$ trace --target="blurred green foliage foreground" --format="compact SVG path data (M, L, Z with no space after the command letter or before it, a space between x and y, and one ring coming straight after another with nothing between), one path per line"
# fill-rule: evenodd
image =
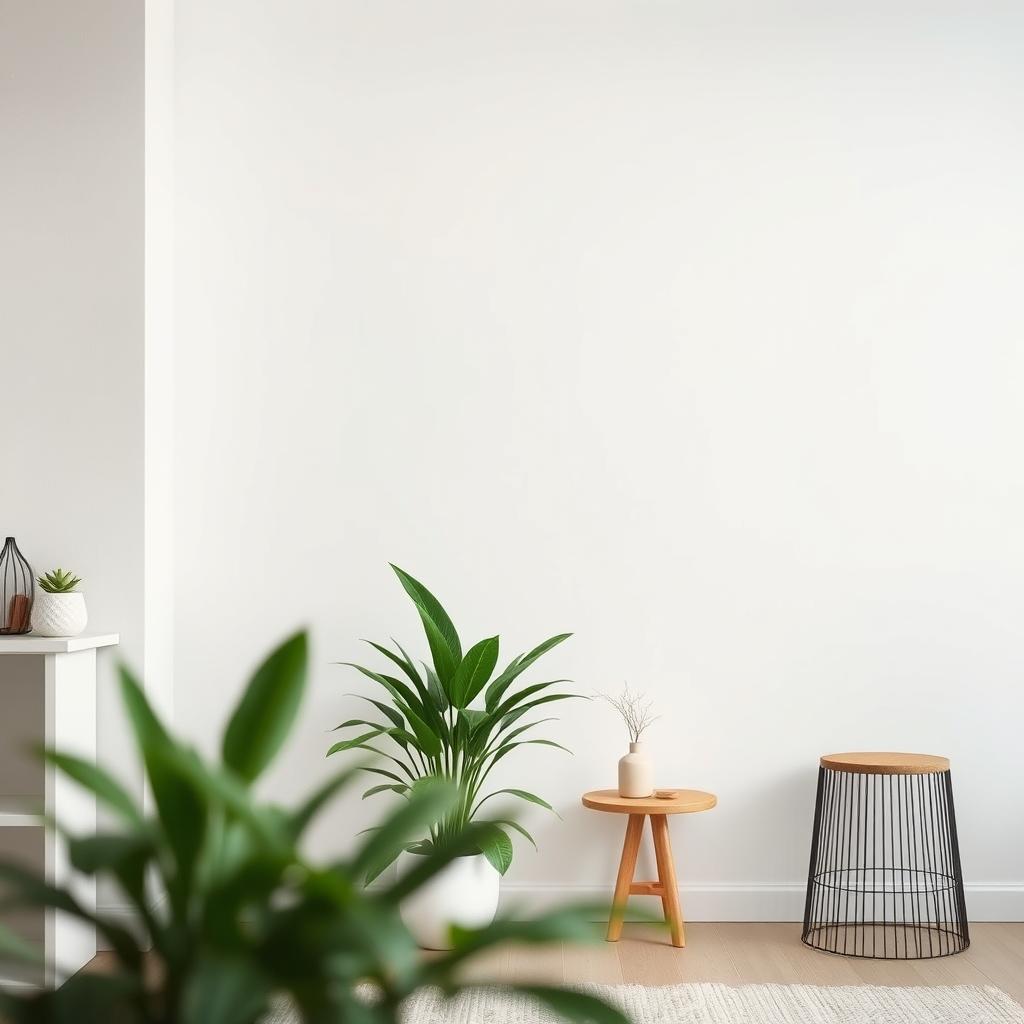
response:
M77 973L54 991L6 991L0 994L0 1017L15 1024L256 1024L279 996L289 997L300 1020L314 1024L387 1024L398 1019L402 1000L423 985L457 993L459 970L483 950L506 941L537 943L592 939L593 908L565 909L524 921L498 919L489 927L455 934L455 949L435 958L423 957L399 919L398 904L455 858L480 847L472 824L391 885L367 891L362 884L368 868L391 850L416 839L454 807L460 795L453 785L425 779L349 856L325 864L311 863L298 849L305 830L361 769L351 765L290 809L259 802L250 788L286 741L301 703L307 676L307 637L298 633L273 651L253 675L224 731L219 763L209 763L169 732L153 712L139 684L122 669L121 694L153 795L155 815L148 818L115 778L96 765L55 750L42 754L59 770L93 793L117 823L116 830L67 838L71 862L78 873L112 879L135 909L142 927L139 935L81 906L70 893L13 864L0 865L0 909L52 907L90 922L113 953L115 967L104 973ZM558 988L519 985L516 989L574 1022L625 1024L622 1014L591 996ZM0 955L5 961L36 956L11 933L0 934ZM366 999L363 981L378 989L376 999Z

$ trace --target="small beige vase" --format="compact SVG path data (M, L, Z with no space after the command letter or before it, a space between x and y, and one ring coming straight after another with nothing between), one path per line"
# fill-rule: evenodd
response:
M652 760L643 748L643 744L638 742L630 742L629 753L618 761L618 780L620 797L629 798L645 798L654 794L654 773Z

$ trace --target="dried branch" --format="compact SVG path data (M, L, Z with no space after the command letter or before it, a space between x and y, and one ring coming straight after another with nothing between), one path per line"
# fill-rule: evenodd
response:
M596 696L610 705L619 714L626 726L632 743L636 743L647 729L661 716L652 715L653 701L647 699L643 692L632 691L626 682L622 692L618 697L599 692Z

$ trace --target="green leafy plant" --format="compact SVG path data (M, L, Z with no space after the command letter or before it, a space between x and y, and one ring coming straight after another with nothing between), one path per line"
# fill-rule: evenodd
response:
M402 646L393 640L395 650L374 642L366 641L400 670L404 678L346 662L386 691L388 702L362 697L380 713L381 719L351 719L337 726L336 730L358 729L358 734L333 744L327 755L350 750L369 751L389 759L389 766L369 766L365 770L386 780L366 790L363 798L387 791L408 797L418 779L435 778L454 782L460 794L458 805L429 829L429 836L405 848L421 853L461 835L471 821L480 821L485 827L478 833L479 851L504 875L512 861L513 849L509 831L517 832L536 845L531 834L510 815L488 816L488 802L499 795L553 809L549 803L533 793L514 788L485 792L485 785L493 768L515 750L528 744L567 749L554 741L525 735L551 718L519 722L534 709L578 696L549 689L569 680L559 679L518 687L513 684L544 655L571 635L567 633L551 637L527 653L516 656L495 676L499 653L499 636L485 638L463 653L459 635L447 612L428 589L396 565L391 566L419 613L432 659L418 668ZM402 850L392 846L367 874L372 881Z
M36 579L39 585L46 593L59 594L73 592L81 582L80 578L60 568L56 568Z
M528 921L499 920L479 931L454 930L454 950L431 960L420 956L397 911L398 903L479 841L477 825L433 848L404 878L382 889L364 890L361 878L384 849L407 841L450 811L461 795L453 783L430 779L411 787L403 804L347 856L321 865L302 855L299 845L309 824L350 782L360 766L349 766L289 809L259 802L250 789L284 743L299 708L307 673L307 637L299 633L277 648L255 672L224 731L219 758L211 763L166 730L133 677L122 669L121 693L153 796L155 814L148 818L133 797L103 768L64 752L44 751L45 758L76 783L93 793L117 823L108 832L66 836L70 862L78 873L111 880L133 906L141 935L79 903L71 888L56 888L16 863L0 864L1 907L53 907L95 926L114 956L115 966L107 973L79 972L54 991L0 993L0 1020L17 1024L257 1024L280 995L290 998L298 1020L311 1024L394 1024L401 1001L425 984L457 992L459 970L479 952L504 941L554 942L592 937L593 908L556 911ZM593 997L554 988L523 986L520 990L570 1020L600 1024L627 1024L621 1014ZM33 956L12 934L0 931L0 959ZM146 882L154 877L166 899L152 900ZM372 982L375 994L368 1000L358 983Z

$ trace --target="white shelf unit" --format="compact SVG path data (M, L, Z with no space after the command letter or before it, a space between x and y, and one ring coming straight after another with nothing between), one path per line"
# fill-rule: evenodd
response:
M74 834L91 834L96 828L96 802L89 794L41 762L32 750L41 745L72 753L92 761L96 756L96 649L118 644L117 634L88 635L71 638L51 638L29 635L0 637L0 856L20 861L55 885L71 885L78 902L91 909L95 907L95 882L72 876L62 840L43 826L44 815L54 817ZM90 961L96 953L95 930L62 913L49 909L3 914L4 923L44 951L45 968L1 979L5 985L56 985Z

